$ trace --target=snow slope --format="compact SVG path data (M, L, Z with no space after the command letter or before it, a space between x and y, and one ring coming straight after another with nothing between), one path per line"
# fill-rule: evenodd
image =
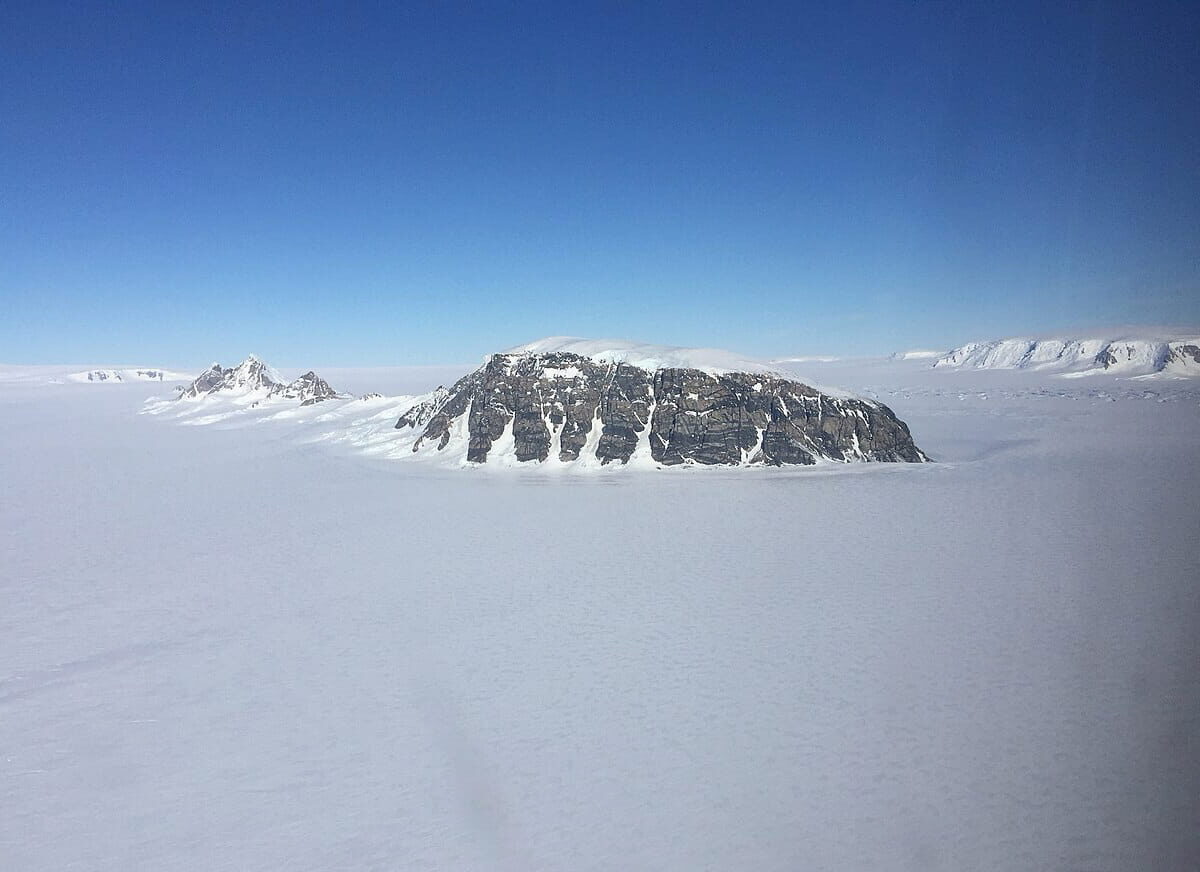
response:
M294 438L325 413L392 416L386 399L323 402L279 421L254 409L215 427L169 427L138 411L146 389L0 381L0 799L0 852L5 870L516 870L1191 869L1200 851L1197 812L1200 588L1195 584L1200 394L1191 382L1134 383L967 370L950 379L921 361L826 365L818 375L889 402L941 463L647 476L466 475L348 455L344 444ZM335 380L362 392L379 382L419 395L442 380L376 372Z

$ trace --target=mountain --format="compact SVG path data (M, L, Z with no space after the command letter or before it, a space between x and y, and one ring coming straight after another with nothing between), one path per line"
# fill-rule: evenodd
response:
M885 406L871 401L822 391L790 379L765 364L714 349L689 349L567 337L553 337L490 356L481 368L414 405L401 416L394 427L414 433L412 451L462 453L465 462L549 462L605 465L613 462L668 466L682 464L778 465L860 461L925 462L928 458L914 445L906 425Z
M1105 373L1126 376L1200 376L1200 338L1158 338L1136 337L1108 338L1016 338L966 344L938 358L932 366L940 368L1010 369L1046 371L1068 377L1078 377Z
M261 394L262 398L299 399L302 405L309 405L339 396L326 381L310 371L290 382L285 382L278 372L255 356L251 355L235 367L223 368L219 363L215 363L181 391L179 399L192 399L219 394L227 396L246 396L252 394Z
M272 390L270 395L286 399L300 399L302 407L340 396L331 386L311 370L286 385L278 385Z
M188 375L158 368L121 368L119 369L98 369L68 374L65 378L70 382L113 383L152 381L161 382L167 380L173 381L187 379Z
M220 391L243 394L264 389L269 390L283 384L283 379L277 372L254 355L250 355L236 367L224 368L218 363L213 363L211 367L195 379L180 395L180 399L200 397Z

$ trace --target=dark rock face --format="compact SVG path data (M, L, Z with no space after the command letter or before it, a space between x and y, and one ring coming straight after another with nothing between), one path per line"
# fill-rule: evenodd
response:
M650 371L625 364L603 363L567 352L493 355L483 367L403 414L395 427L423 428L413 451L432 441L441 450L450 442L455 426L465 422L468 441L467 461L485 463L495 443L509 432L517 461L543 461L553 456L566 463L591 454L602 463L627 462L638 452L661 464L813 464L817 459L908 462L925 462L928 458L914 445L906 425L884 406L866 400L833 398L803 384L775 376L747 373L712 375L696 369L666 368Z
M1185 363L1189 360L1194 363L1200 364L1200 345L1190 344L1180 344L1172 346L1169 359L1173 362L1177 361L1181 363Z
M219 363L214 363L211 367L199 376L186 388L181 393L181 398L191 398L207 394L226 386L227 375L232 373L232 369L227 370L222 368Z
M445 405L451 393L440 385L428 400L417 404L409 408L399 420L396 425L396 430L405 427L415 428L425 426L431 419Z

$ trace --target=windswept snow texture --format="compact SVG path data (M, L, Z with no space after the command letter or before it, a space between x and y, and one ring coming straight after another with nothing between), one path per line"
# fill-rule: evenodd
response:
M1131 337L1115 339L1090 338L1009 339L963 345L938 358L932 366L942 368L1010 369L1037 370L1069 377L1079 377L1104 373L1117 376L1136 377L1172 376L1177 377L1200 376L1200 337L1169 339Z
M810 374L887 402L939 463L584 476L453 471L360 456L395 420L396 396L247 408L211 427L171 427L140 411L148 385L57 385L0 374L0 856L4 870L618 870L1193 870L1200 851L1200 633L1198 506L1200 395L1194 382L1041 379L1036 373L941 372L922 360L800 366ZM342 389L415 397L454 380L453 373L325 372ZM322 439L324 414L338 414L362 444Z

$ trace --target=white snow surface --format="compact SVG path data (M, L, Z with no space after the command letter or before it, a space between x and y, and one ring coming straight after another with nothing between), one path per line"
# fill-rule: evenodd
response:
M591 339L563 336L552 336L507 349L506 354L540 354L556 352L567 352L605 363L622 363L651 371L666 368L691 368L715 375L733 372L756 372L778 374L780 370L776 365L763 360L747 357L723 349L677 347L614 339Z
M935 370L918 360L823 363L815 374L887 403L939 463L562 477L385 462L400 397L348 400L265 414L250 409L207 427L171 427L141 411L148 385L128 382L103 390L0 370L0 819L0 864L6 870L706 870L1192 869L1199 854L1200 540L1195 534L1200 478L1200 392L1194 382L1043 378L1037 371ZM430 370L329 374L348 389L422 395L448 380ZM320 438L326 414L338 416L349 441Z

